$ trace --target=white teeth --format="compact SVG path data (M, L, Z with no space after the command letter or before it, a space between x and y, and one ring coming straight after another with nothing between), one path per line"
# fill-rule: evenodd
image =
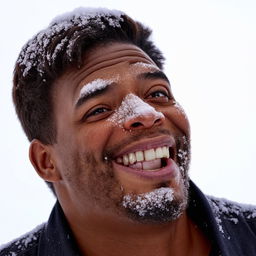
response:
M169 148L166 148L166 154L167 152L166 157L166 158L170 158L170 155Z
M116 161L118 162L116 163L123 163L123 159L120 157L118 157Z
M160 147L155 150L156 158L161 158L165 155L163 155L163 151L161 147Z
M123 164L125 165L129 165L129 159L127 155L124 155L123 158Z
M144 153L146 162L147 161L154 160L156 158L155 151L154 149L149 149L151 150L145 150Z
M129 163L132 164L136 162L136 157L134 153L129 153L128 157L129 159Z
M143 167L143 170L149 170L153 171L154 170L159 170L157 169L161 168L161 159L156 159L152 161L145 161L142 163Z
M163 152L163 157L168 158L170 157L168 148L166 147L164 147L162 148Z
M137 151L136 153L135 151L136 159L138 162L140 161L143 161L144 159L144 155L142 151Z
M168 147L164 146L165 147L159 147L155 149L151 149L143 151L135 151L137 152L127 154L117 158L117 163L125 165L132 165L138 162L149 161L150 161L163 158L169 158L170 156Z

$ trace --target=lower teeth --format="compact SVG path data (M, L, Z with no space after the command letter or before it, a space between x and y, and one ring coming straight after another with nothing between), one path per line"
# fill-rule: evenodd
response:
M129 165L130 168L143 170L150 171L156 171L160 169L163 165L162 164L162 160L160 159L156 159L156 160L140 162L134 163L136 164Z

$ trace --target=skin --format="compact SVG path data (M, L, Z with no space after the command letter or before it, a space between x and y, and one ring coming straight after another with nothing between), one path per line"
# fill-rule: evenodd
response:
M45 145L36 139L31 143L30 152L30 159L38 173L44 180L53 182L57 196L76 239L82 254L91 256L102 255L145 255L149 256L180 255L208 255L210 247L209 243L201 232L188 217L185 211L177 220L161 223L144 223L131 219L120 205L123 196L128 193L139 194L149 192L157 188L163 183L173 189L175 198L180 199L185 197L184 177L178 173L171 177L162 177L147 179L129 172L120 171L117 165L113 165L114 157L126 147L149 143L153 140L160 140L169 136L174 141L179 137L185 136L189 139L189 123L183 111L176 106L168 82L162 78L148 79L138 79L139 74L159 70L153 61L141 50L133 45L121 43L114 43L90 51L85 57L85 64L79 69L71 69L66 72L55 82L53 95L54 113L57 130L57 143L50 145ZM165 115L161 118L148 114L125 121L121 126L107 120L120 105L124 97L131 93L139 97ZM117 82L107 90L104 94L94 97L77 107L74 105L79 97L81 88L86 84L98 79L112 79L118 77ZM155 94L160 90L166 93L168 97L163 94ZM139 62L151 65L133 65ZM107 154L108 161L103 160Z

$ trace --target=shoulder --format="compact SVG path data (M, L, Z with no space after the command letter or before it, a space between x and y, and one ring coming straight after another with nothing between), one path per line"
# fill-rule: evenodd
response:
M16 239L11 242L8 243L1 246L0 247L0 256L28 256L37 255L37 249L40 237L43 230L44 230L45 224L41 224L31 231Z
M213 211L218 215L222 215L227 218L236 223L235 217L242 217L248 220L256 221L256 206L253 205L243 204L235 202L222 198L218 198L211 196L207 196L207 198Z
M234 228L236 226L237 229L242 230L247 230L251 229L255 235L256 233L256 206L250 205L242 204L221 198L216 198L212 196L207 196L207 198L211 207L217 223L219 227L220 231L224 231L222 226L226 226L227 229L230 226Z

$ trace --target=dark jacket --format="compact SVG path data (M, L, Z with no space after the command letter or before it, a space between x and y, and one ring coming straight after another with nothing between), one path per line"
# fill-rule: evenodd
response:
M212 243L212 248L210 256L256 256L256 207L252 207L239 204L225 200L206 196L190 181L189 207L187 211L192 220L197 224ZM59 203L57 202L53 209L48 222L38 227L34 230L8 244L4 245L0 248L0 256L70 256L81 255L71 232Z

